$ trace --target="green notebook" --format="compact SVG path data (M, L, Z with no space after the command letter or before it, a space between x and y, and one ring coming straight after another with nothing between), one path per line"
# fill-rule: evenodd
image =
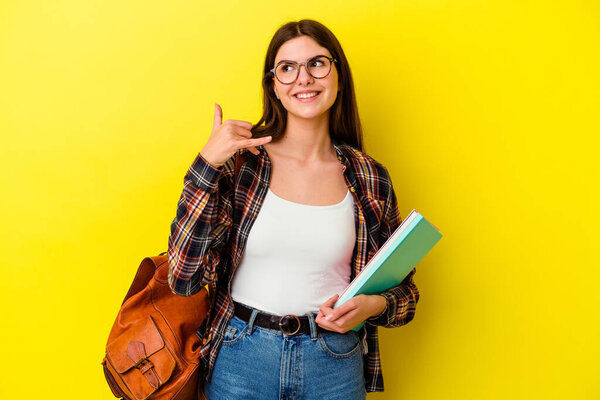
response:
M386 241L363 269L340 295L333 308L336 308L351 298L359 294L365 294L369 295L382 293L384 291L400 284L441 238L442 236L438 229L414 209L390 237ZM365 324L363 322L351 330L358 331Z

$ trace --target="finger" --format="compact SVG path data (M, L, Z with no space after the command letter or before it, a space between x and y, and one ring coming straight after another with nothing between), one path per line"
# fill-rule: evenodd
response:
M340 295L336 294L323 303L319 309L320 312L324 315L326 319L330 318L329 316L333 311L333 307L339 296Z
M358 312L358 309L352 309L335 319L332 319L330 322L340 327L345 325L348 321L354 319Z
M335 323L328 321L322 317L318 317L314 320L319 326L326 330L341 333L343 333L343 329Z
M319 311L320 312L322 313L324 317L328 316L333 310L330 306L327 305L327 303L324 303L324 304L320 306Z
M358 324L357 317L360 311L356 308L346 307L343 306L348 304L344 303L345 304L333 310L337 313L339 310L343 310L343 312L339 317L335 317L335 314L331 314L335 318L329 319L326 317L319 313L315 319L318 324L325 329L341 333L344 333Z
M225 123L230 123L241 127L250 130L253 126L252 122L240 120L229 119L224 122Z
M324 302L319 309L325 316L329 315L331 312L336 300L337 300L338 295L336 294Z
M315 321L320 327L329 331L336 331L340 328L328 321L321 315L320 315L315 318Z
M324 306L332 308L339 297L339 294L335 294L322 304L324 305Z
M247 139L239 141L238 145L238 149L241 148L248 148L258 146L267 143L271 140L271 136L267 136L267 137L252 139Z
M220 106L216 103L215 104L215 109L213 125L213 131L217 128L222 124L222 110Z
M338 319L354 309L352 306L347 303L344 303L344 304L334 309L326 315L325 319L333 322L338 320Z
M325 306L333 309L336 302L339 298L339 294L336 294L333 296L324 303Z
M252 137L252 132L249 130L245 128L241 127L237 125L230 125L230 132L232 132L244 138L248 139Z

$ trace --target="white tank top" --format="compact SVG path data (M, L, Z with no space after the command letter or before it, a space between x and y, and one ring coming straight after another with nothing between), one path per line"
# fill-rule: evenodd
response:
M354 209L354 199L349 191L340 203L326 206L316 206L297 203L279 197L269 188L262 206L249 234L242 260L236 271L231 284L231 295L234 300L273 314L280 315L291 314L302 315L308 312L318 312L320 306L333 295L342 292L350 282L350 265L356 239Z

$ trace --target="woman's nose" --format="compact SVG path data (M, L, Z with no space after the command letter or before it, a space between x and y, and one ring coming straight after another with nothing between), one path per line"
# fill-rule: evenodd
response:
M313 78L308 72L306 65L300 65L299 68L299 72L298 81L302 83L310 82Z

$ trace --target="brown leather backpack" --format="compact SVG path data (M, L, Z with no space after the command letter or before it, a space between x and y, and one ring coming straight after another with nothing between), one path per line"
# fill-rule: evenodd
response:
M214 290L208 291L206 286L193 296L180 296L173 293L168 284L168 255L164 252L157 256L144 258L140 265L109 334L104 357L102 361L105 376L114 396L128 400L158 399L181 400L204 399L201 387L203 377L198 355L203 342L196 333L200 326L206 328L206 316L212 303ZM243 154L237 154L234 179L243 161Z
M163 252L160 256L145 258L142 262L110 332L106 348L105 356L102 362L106 379L114 395L119 398L140 400L145 399L198 399L198 383L200 368L197 354L202 343L200 337L195 333L208 313L210 300L206 287L190 297L178 296L172 292L167 282L168 270L168 256Z

